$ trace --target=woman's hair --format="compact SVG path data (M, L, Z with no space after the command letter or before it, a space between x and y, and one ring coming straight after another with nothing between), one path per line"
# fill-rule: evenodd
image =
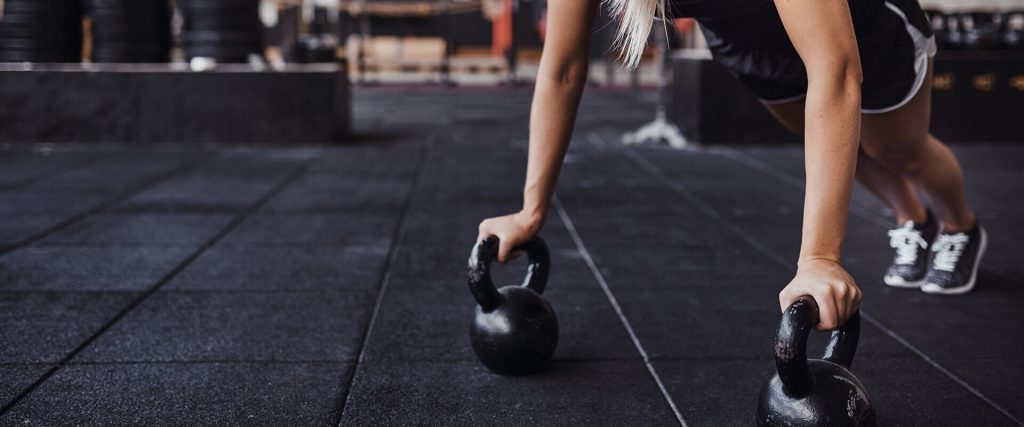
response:
M611 16L618 19L619 23L614 45L619 51L625 66L631 69L636 67L639 63L651 31L654 19L657 15L665 19L665 0L604 0L607 4L611 11Z

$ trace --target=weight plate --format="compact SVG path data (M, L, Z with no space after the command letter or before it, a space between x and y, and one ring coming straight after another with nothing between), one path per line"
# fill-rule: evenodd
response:
M189 8L195 9L200 8L250 8L248 7L257 8L261 0L178 0L176 3L177 6L184 9Z
M5 2L3 6L4 15L14 15L37 16L81 16L83 9L79 6L72 6L75 2L69 2L66 4L51 5L53 4L35 4L31 3L27 4L11 3Z
M126 25L120 23L102 22L94 22L91 27L93 34L101 33L114 34L136 34L140 35L147 34L153 35L166 34L169 36L171 31L171 23L168 21L156 21L154 22L145 22Z
M54 37L63 38L77 37L81 31L68 31L65 29L54 29L41 26L35 27L24 27L4 26L0 25L0 38L50 38Z
M202 43L206 42L221 43L252 42L261 43L262 37L261 33L257 32L241 32L219 31L189 31L181 33L181 38L183 42L191 42Z
M169 52L125 52L115 51L111 52L103 51L97 51L92 53L91 59L93 62L114 63L122 62L123 63L158 63L167 62L171 59Z
M187 55L192 56L209 56L213 57L228 56L245 56L251 53L261 53L263 49L255 47L233 46L202 46L191 45L187 46L183 46Z
M65 15L50 13L37 14L15 13L5 13L3 18L0 22L5 23L33 23L56 22L70 23L73 22L81 22L82 14L69 14Z
M80 54L75 53L61 52L20 51L10 51L0 50L0 62L81 62Z
M136 8L156 9L159 8L170 9L171 3L166 0L86 0L83 7L90 9L97 9L106 8L113 9Z
M81 50L81 44L63 43L50 43L28 40L0 40L0 50L13 50L36 51L58 51L77 52Z

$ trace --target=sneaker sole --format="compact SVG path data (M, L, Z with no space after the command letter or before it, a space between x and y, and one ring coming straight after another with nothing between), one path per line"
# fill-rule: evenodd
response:
M920 288L924 283L924 279L919 280L915 281L907 281L897 276L885 276L883 280L885 284L892 287L901 288Z
M944 288L936 284L927 283L922 286L921 290L926 293L938 295L957 295L964 294L971 291L975 287L977 273L980 267L980 261L987 247L987 234L984 228L981 228L981 244L977 253L971 275L970 279L967 284L959 287L951 288Z

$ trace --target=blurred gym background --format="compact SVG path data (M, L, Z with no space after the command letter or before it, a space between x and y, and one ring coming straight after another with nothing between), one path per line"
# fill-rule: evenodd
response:
M101 117L66 111L70 104L105 105L90 112L113 110L134 114L133 124L156 120L161 113L138 117L138 105L126 107L122 101L102 101L102 97L131 90L139 99L163 98L161 90L192 92L200 87L240 96L209 108L245 104L246 87L281 87L277 97L304 96L302 91L331 92L333 99L322 99L321 107L330 106L328 129L306 135L295 130L266 134L264 139L295 137L305 140L345 140L350 130L351 102L348 85L529 86L536 72L545 33L547 0L1 0L0 71L8 76L2 95L7 106L0 109L9 119L51 117L48 123L0 131L0 142L23 141L167 140L209 140L215 142L245 142L253 133L201 136L203 127L246 122L244 115L198 121L194 132L154 129L145 133L123 133L123 124L112 125ZM1024 0L923 0L941 49L936 66L935 95L937 134L953 141L1024 140L1013 118L1021 111L1024 86ZM674 19L667 36L656 30L642 66L632 73L620 68L611 45L615 27L603 9L598 18L591 50L590 86L663 92L666 113L690 140L706 143L729 143L790 141L794 138L775 126L754 100L707 58L702 37L692 20ZM182 110L201 116L204 102L146 104L161 111ZM49 88L60 100L51 102L37 99L39 86ZM188 77L199 72L230 73L235 78ZM269 105L283 105L268 91L260 91ZM334 72L334 77L326 87L312 80ZM751 126L733 126L740 119L757 123ZM174 75L154 78L153 73ZM943 130L943 123L957 123Z

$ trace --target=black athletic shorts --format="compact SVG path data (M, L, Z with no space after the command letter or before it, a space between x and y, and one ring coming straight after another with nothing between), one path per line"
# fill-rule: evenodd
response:
M935 55L936 46L927 18L916 0L849 0L859 49L864 80L862 86L862 112L867 113L879 113L891 111L907 103L920 89L926 76L929 58ZM741 13L730 16L695 16L700 24L714 59L724 65L765 103L782 103L801 99L806 95L807 79L804 65L789 40L773 2L769 0L716 0L720 6L730 2L752 5ZM694 0L675 0L684 10ZM708 14L723 15L723 12L708 9Z

